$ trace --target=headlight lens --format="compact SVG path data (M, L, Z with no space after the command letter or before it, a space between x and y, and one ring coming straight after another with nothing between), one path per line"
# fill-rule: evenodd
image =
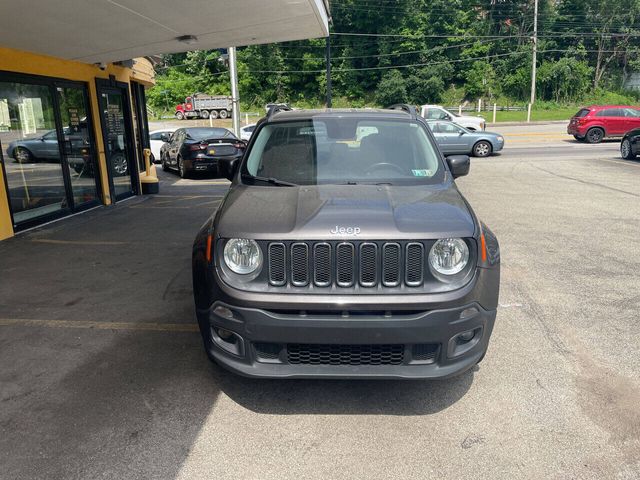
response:
M440 274L449 276L454 275L462 271L467 265L469 258L469 249L465 241L459 238L445 238L437 241L432 247L429 253L429 265L434 271Z
M262 253L258 245L254 240L248 239L230 239L226 244L224 248L224 260L226 264L233 272L244 275L255 272L262 264Z

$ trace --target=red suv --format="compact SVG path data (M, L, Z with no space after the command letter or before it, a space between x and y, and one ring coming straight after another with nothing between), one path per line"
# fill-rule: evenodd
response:
M629 106L590 106L579 111L572 117L567 128L567 133L571 134L579 141L585 140L589 143L599 143L606 137L621 137L627 132L635 128L640 128L640 108Z

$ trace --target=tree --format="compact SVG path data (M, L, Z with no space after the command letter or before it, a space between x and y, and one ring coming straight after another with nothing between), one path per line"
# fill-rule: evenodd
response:
M381 105L386 106L398 103L406 103L408 100L408 96L404 78L398 70L390 70L384 74L377 87L375 97L377 103Z

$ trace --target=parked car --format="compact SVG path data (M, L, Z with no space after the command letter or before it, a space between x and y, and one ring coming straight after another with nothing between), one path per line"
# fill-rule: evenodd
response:
M28 163L40 160L44 160L60 162L60 150L58 146L58 135L55 130L51 130L46 133L37 137L15 140L7 145L7 156L19 163ZM67 126L63 132L70 149L78 150L89 145L86 132L83 135L82 131L74 133Z
M451 121L461 126L473 131L483 131L486 127L486 122L484 118L479 116L458 115L458 114L451 112L438 105L422 105L420 108L420 115L427 120L444 120Z
M626 133L622 139L620 147L621 154L622 158L627 159L635 159L638 154L640 154L640 128L637 128Z
M600 106L593 105L588 107L580 109L571 119L567 128L567 133L574 136L576 140L591 143L600 143L604 138L613 137L621 137L627 132L633 129L640 127L640 108L632 106L614 106L612 105Z
M244 126L240 128L241 134L241 139L244 140L248 141L251 137L252 134L256 127L256 124L249 124Z
M411 107L402 106L403 110L347 110L271 112L257 127L250 147L242 159L221 160L222 170L232 183L224 199L198 233L193 246L193 287L197 317L208 358L239 374L256 377L309 378L440 378L456 375L473 367L484 357L495 320L499 292L500 262L497 238L477 218L453 180L468 173L471 161L467 155L443 157L427 124ZM316 148L319 143L331 143L323 154ZM368 132L358 142L358 132Z
M152 163L161 163L161 156L160 151L163 144L167 142L170 138L171 134L175 131L175 128L169 128L167 129L155 130L149 133L150 147L152 155Z
M503 149L504 145L504 139L501 134L483 131L477 132L471 131L452 122L441 120L435 121L431 120L427 122L432 131L441 150L445 155L458 154L463 154L472 155L476 157L486 157Z
M194 172L212 172L217 175L219 174L219 162L223 159L236 159L242 156L246 147L246 142L240 140L229 130L222 128L195 127L177 129L172 135L169 143L164 144L161 150L161 161L163 170L176 170L182 178L187 178Z

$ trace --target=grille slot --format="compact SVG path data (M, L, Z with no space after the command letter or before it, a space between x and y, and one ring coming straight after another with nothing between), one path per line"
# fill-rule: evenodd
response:
M377 272L378 268L377 255L377 245L373 243L364 243L360 245L359 266L359 276L360 274L359 283L364 287L374 287L377 283Z
M382 282L384 286L391 287L399 286L400 280L401 246L396 243L388 243L383 246L382 275Z
M286 282L286 249L284 244L280 243L271 243L268 248L269 258L269 282L275 286L283 286Z
M336 248L336 278L338 286L343 287L350 287L354 285L355 269L355 252L354 245L350 243L339 243Z
M309 282L309 251L307 243L294 243L291 247L291 283L295 286L306 286Z
M417 344L413 346L412 353L412 357L413 361L426 364L435 363L438 351L438 344Z
M312 344L287 344L287 359L290 364L325 365L401 365L404 361L404 345L334 345Z
M332 276L331 245L323 242L314 245L314 283L316 286L325 287L330 285Z
M423 283L424 261L424 246L420 243L410 243L406 245L405 266L405 283L409 286L419 286Z
M254 346L258 360L265 363L278 363L281 352L283 348L283 344L258 342L259 343L254 343Z

